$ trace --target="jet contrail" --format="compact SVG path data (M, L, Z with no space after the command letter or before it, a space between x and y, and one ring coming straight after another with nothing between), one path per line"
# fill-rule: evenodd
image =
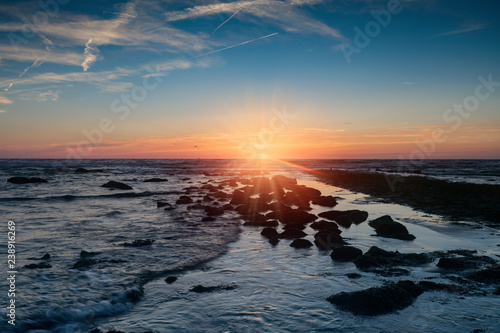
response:
M214 33L221 27L231 19L240 11L241 11L241 8L239 9L235 12L226 20L219 25L212 33L212 34Z
M277 32L264 36L250 40L237 44L220 49L216 50L203 54L187 59L189 60L201 57L215 53L216 53L229 49L246 44L262 39L266 38L271 37L278 34L278 32Z

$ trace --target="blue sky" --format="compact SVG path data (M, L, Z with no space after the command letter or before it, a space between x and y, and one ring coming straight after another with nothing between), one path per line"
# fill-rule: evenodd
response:
M425 158L500 158L500 93L496 90L454 128L445 119L446 110L475 94L479 76L500 82L499 4L495 1L374 0L336 1L306 0L276 1L269 0L223 1L42 1L3 1L0 7L0 157L68 157L68 152L80 148L79 157L238 158L261 156L281 158L403 158L419 148L416 143L431 139L433 129L445 127L448 136ZM285 110L295 117L260 141L276 114ZM357 32L378 26L364 46L357 44ZM125 118L120 118L115 106L124 106L123 95L133 99ZM375 22L374 13L390 13L390 22L384 26ZM112 129L104 131L100 126L102 119L110 119ZM346 58L346 51L355 47L359 51ZM145 85L151 88L141 97Z

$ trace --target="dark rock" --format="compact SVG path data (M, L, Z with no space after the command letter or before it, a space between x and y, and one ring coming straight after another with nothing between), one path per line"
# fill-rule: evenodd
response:
M81 168L77 168L75 171L75 173L91 173L95 172L98 173L105 172L101 169L89 169Z
M288 224L301 224L303 225L316 220L317 216L301 210L297 209L294 209L283 212L281 216L280 216L275 217L283 223Z
M115 189L128 190L132 190L133 188L126 184L114 181L110 181L105 184L101 185L101 187L103 187Z
M175 276L168 276L165 280L165 281L167 284L171 284L177 280L177 277Z
M409 275L410 271L405 269L394 267L386 267L388 268L368 270L371 272L381 276L387 277L391 277Z
M287 229L278 235L279 238L284 239L293 239L305 237L307 234L304 232L300 230L294 229Z
M310 202L313 204L326 207L333 207L338 204L337 203L336 199L332 196L320 196L313 198L314 199Z
M362 270L368 271L374 268L401 266L419 266L433 261L437 254L429 253L412 253L404 254L397 252L393 252L384 250L373 245L368 251L354 261L355 265Z
M134 288L136 287L128 289L125 292L125 298L130 301L133 302L137 302L141 299L144 294L144 292L142 288Z
M403 240L414 240L416 237L408 232L407 228L402 224L393 220L390 216L386 215L378 218L368 223L370 226L374 227L376 231L378 236Z
M193 201L191 197L187 196L180 196L178 200L177 199L176 204L188 204L193 203Z
M134 247L139 247L152 245L155 241L156 240L148 239L137 239L139 240L135 240L131 243L123 243L123 246Z
M342 232L339 228L337 224L333 222L330 222L323 220L319 221L318 221L311 224L310 227L317 230L327 230L341 234Z
M280 175L276 175L271 178L271 182L275 184L275 186L283 188L288 186L295 185L297 184L297 180L293 178L291 178L284 176Z
M144 182L167 182L168 180L169 179L159 178L152 178L144 180Z
M235 285L225 285L211 286L207 286L197 285L189 290L192 292L201 293L203 293L221 291L233 290L237 288L237 286Z
M347 273L346 276L350 279L358 279L362 277L362 275L358 273Z
M207 195L203 197L203 202L209 202L214 201L214 198L208 195Z
M353 292L342 292L328 297L327 300L342 310L351 312L356 315L376 316L391 313L395 311L403 309L413 304L415 300L423 291L418 285L411 281L401 281L387 285Z
M225 204L221 207L226 211L234 210L234 207L232 205L228 204Z
M171 205L169 203L165 202L158 201L157 204L157 208L166 207L171 207Z
M500 284L500 265L497 265L497 266L479 270L469 275L468 278L478 282L492 284Z
M187 181L191 179L192 178L186 177L184 178L182 178L181 181Z
M302 225L296 224L298 225L290 224L286 224L282 226L283 230L294 229L298 230L302 230L306 229L306 225Z
M290 245L291 247L303 249L304 248L308 248L314 245L308 240L304 239L295 239L295 241L294 239Z
M328 250L336 248L346 244L346 243L343 239L335 230L333 231L325 229L320 231L314 235L315 240L314 242L319 249L324 250Z
M463 291L464 288L460 286L457 285L438 283L430 281L420 281L419 283L418 281L418 286L424 291L437 291L454 292L458 292Z
M472 258L458 257L445 257L440 259L436 265L438 267L446 269L455 270L461 270L468 269L477 268L481 266L481 263L477 261Z
M94 256L100 254L100 252L90 252L83 250L80 253L80 257L82 258L86 258Z
M261 194L267 194L273 191L273 187L270 179L266 177L255 177L251 179L251 183L253 186L253 193L256 194L260 193Z
M253 214L243 216L243 218L246 222L242 225L249 226L271 226L267 223L267 219L264 215L257 213Z
M209 207L205 208L205 211L208 216L218 216L224 214L224 209L221 207Z
M47 260L51 258L51 255L48 253L44 254L40 259L41 260Z
M97 260L92 259L82 258L83 259L79 259L72 267L72 269L78 269L90 266L98 263Z
M191 210L204 210L208 207L200 203L196 203L192 205L186 207L186 209Z
M29 178L23 177L11 177L6 181L15 184L20 184L39 183L44 183L49 182L46 180L41 178L33 177Z
M271 237L273 238L269 238L269 242L272 246L276 246L279 242L279 238L277 237Z
M235 190L234 190L231 196L231 199L230 204L235 205L237 205L244 204L248 197L245 193L238 189L237 189Z
M285 187L290 190L294 193L302 197L306 197L312 199L321 196L321 191L318 190L304 185L290 185Z
M25 268L32 269L44 269L51 268L53 267L49 264L45 262L41 262L37 264L29 264L24 266Z
M260 234L264 237L269 239L274 237L278 237L278 233L277 230L271 227L267 227L263 229Z
M208 222L215 221L216 219L216 218L208 216L207 217L203 217L202 220L202 222Z
M331 211L323 212L317 215L321 217L331 220L333 220L343 227L349 228L352 223L357 224L364 222L367 218L369 214L365 211L355 210L341 211L337 211L333 210Z
M361 250L357 248L350 246L339 246L341 247L334 248L332 253L331 254L331 258L336 261L341 261L345 262L354 261L355 259L363 254Z

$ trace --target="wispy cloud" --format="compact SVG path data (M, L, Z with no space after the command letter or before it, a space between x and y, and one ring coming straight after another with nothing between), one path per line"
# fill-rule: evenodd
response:
M97 59L97 56L99 52L99 50L96 45L92 43L92 39L89 39L87 43L85 44L85 48L84 53L85 59L82 64L83 71L87 71L90 67L90 66L94 64Z
M14 102L6 97L0 96L0 104L11 104Z
M1 110L0 108L0 113L6 113L6 111L5 110Z
M438 34L431 37L432 38L442 37L445 36L456 35L479 30L483 29L487 26L484 24L470 24L464 28L450 31Z
M237 13L242 13L237 16L244 20L245 13L248 16L258 17L260 21L277 26L288 32L301 33L313 33L327 36L341 40L345 39L339 31L315 19L308 16L295 7L318 3L318 1L296 1L286 2L274 0L249 0L245 1L239 1L196 6L178 11L166 12L164 15L169 22L192 19L222 13L227 13L232 14L231 18Z

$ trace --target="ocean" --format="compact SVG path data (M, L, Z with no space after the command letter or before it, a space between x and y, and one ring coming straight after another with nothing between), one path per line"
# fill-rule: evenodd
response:
M328 252L315 248L293 249L287 239L272 247L260 234L261 227L242 226L243 220L236 211L226 211L212 221L203 221L204 211L176 203L180 196L188 195L197 201L210 194L210 188L200 189L203 185L213 185L229 195L234 189L226 182L236 177L247 179L257 176L283 175L297 179L298 183L321 190L322 194L339 197L338 210L361 209L369 213L369 220L387 214L403 223L418 239L411 242L373 236L373 229L365 222L343 230L342 236L364 252L372 246L403 253L471 249L497 260L500 255L500 230L468 221L450 221L441 216L420 212L405 206L379 201L371 197L319 182L311 170L332 169L371 171L406 174L409 169L402 168L400 160L303 160L299 161L189 160L88 160L76 161L56 160L0 159L0 204L2 239L0 246L2 258L0 289L0 332L89 332L94 329L133 332L467 332L478 329L488 332L500 331L500 297L488 291L453 294L435 291L424 294L411 306L392 314L376 317L357 316L340 310L325 300L331 294L368 288L401 278L363 272L360 279L349 279L346 274L358 272L353 263L333 263ZM429 160L412 166L411 174L433 179L500 186L500 160ZM15 326L8 323L9 285L7 279L8 221L15 222ZM410 267L405 279L451 281L432 264L422 267ZM47 183L13 184L6 180L15 176L44 178ZM190 290L196 285L233 287L210 293L196 293ZM122 182L134 188L127 191L100 187L109 181ZM52 267L31 269L24 266L43 262ZM316 214L331 209L313 205L311 213ZM306 239L313 241L314 231L308 226ZM171 210L156 207L159 201L171 205ZM222 205L229 201L221 196L212 201ZM168 285L164 279L170 275L178 280ZM136 246L140 240L152 240L150 245ZM75 173L78 168L103 172ZM163 182L143 182L152 178L168 179Z

